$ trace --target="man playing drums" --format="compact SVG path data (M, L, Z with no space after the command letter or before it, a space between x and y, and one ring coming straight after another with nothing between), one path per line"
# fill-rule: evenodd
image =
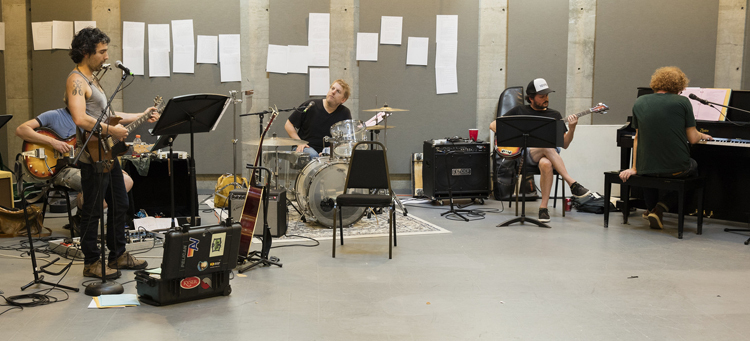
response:
M308 145L299 145L295 148L297 152L306 152L313 158L317 158L322 151L326 144L324 137L329 135L331 126L340 121L351 119L351 114L349 109L343 105L350 95L350 86L342 79L338 79L331 84L325 99L316 99L305 102L300 107L306 108L303 110L296 109L290 116L285 125L285 130L291 138L308 141Z

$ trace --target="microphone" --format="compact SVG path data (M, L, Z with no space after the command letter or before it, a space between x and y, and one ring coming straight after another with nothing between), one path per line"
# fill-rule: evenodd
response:
M314 103L312 100L305 108L302 112L305 113L314 105Z
M129 69L130 68L125 67L122 63L122 62L118 60L115 64L117 68L121 69L122 70L128 75L133 75Z
M710 103L706 100L700 98L694 94L690 94L688 97L693 100L697 101L702 104L706 105L710 105Z

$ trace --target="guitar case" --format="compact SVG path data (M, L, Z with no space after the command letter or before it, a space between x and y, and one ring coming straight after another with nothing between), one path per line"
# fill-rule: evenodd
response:
M503 157L497 153L497 148L492 149L496 151L493 154L493 165L494 199L504 201L515 200L513 183L513 179L518 172L518 168L520 161L519 157L513 158L507 158ZM501 94L498 103L496 117L500 117L504 115L511 109L519 105L524 105L524 92L522 86L508 87ZM538 199L533 175L529 174L521 183L521 193L526 192L526 201L534 201ZM518 200L523 200L524 196L520 195Z

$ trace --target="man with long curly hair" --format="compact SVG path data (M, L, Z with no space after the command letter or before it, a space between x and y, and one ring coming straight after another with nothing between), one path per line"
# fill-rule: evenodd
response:
M111 169L100 178L91 154L99 152L85 147L80 159L82 191L85 197L81 217L81 249L84 254L84 276L112 279L120 276L120 269L141 269L146 267L147 263L132 256L125 249L125 232L126 212L129 202L122 172L117 157L112 160ZM108 49L109 37L99 29L89 27L81 30L74 38L71 44L70 57L76 65L68 76L66 83L65 102L76 126L77 143L82 144L85 139L83 132L90 132L94 130L97 119L107 107L107 96L93 73L101 69L108 58ZM155 107L151 107L139 114L115 113L122 118L121 124L109 124L109 118L116 115L110 108L106 113L106 118L100 123L101 133L122 141L128 136L128 131L122 124L127 124L137 119L142 115L150 114L149 122L155 122L159 117ZM104 187L104 199L109 206L107 214L107 246L110 251L108 265L103 272L100 259L101 251L97 245L97 228L102 208L101 192L99 185Z
M634 155L632 168L624 170L620 173L620 177L624 182L633 174L649 176L675 178L685 178L697 175L697 162L690 157L689 144L694 144L702 140L712 140L711 135L698 133L691 103L688 98L679 95L687 86L689 79L678 67L670 66L657 69L651 77L650 86L655 93L639 97L633 107L632 125L636 130L633 149ZM651 228L659 229L663 228L663 213L676 204L676 196L674 192L660 194L658 190L643 188L643 194L647 209L643 216L648 219Z

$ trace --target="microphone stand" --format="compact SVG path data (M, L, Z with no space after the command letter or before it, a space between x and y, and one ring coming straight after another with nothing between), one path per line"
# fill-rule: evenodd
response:
M695 99L693 99L700 103L708 106L718 110L718 109L713 106L713 105L717 105L723 107L733 110L742 111L740 112L750 113L750 110L743 109L722 104L705 100L699 99L701 100ZM726 115L722 114L725 118L726 118Z
M101 282L96 282L87 286L84 293L89 296L97 296L109 294L120 294L124 292L123 286L115 281L106 279L105 244L105 228L104 230L105 223L104 208L101 203L100 218L100 231L99 235L100 241L100 260L102 267L101 278ZM80 157L91 139L95 133L99 133L99 141L98 146L100 159L94 166L95 171L98 175L99 179L99 196L94 200L103 200L106 192L103 184L105 161L101 161L104 140L102 135L102 131L101 123L110 109L111 104L116 94L120 91L121 87L128 75L129 74L123 72L123 75L118 85L101 114L98 118L91 132L85 142L83 143L81 152L74 159L73 164L77 164ZM112 236L114 244L116 241L115 236ZM113 225L112 229L114 233L116 228ZM116 209L114 206L109 209Z

